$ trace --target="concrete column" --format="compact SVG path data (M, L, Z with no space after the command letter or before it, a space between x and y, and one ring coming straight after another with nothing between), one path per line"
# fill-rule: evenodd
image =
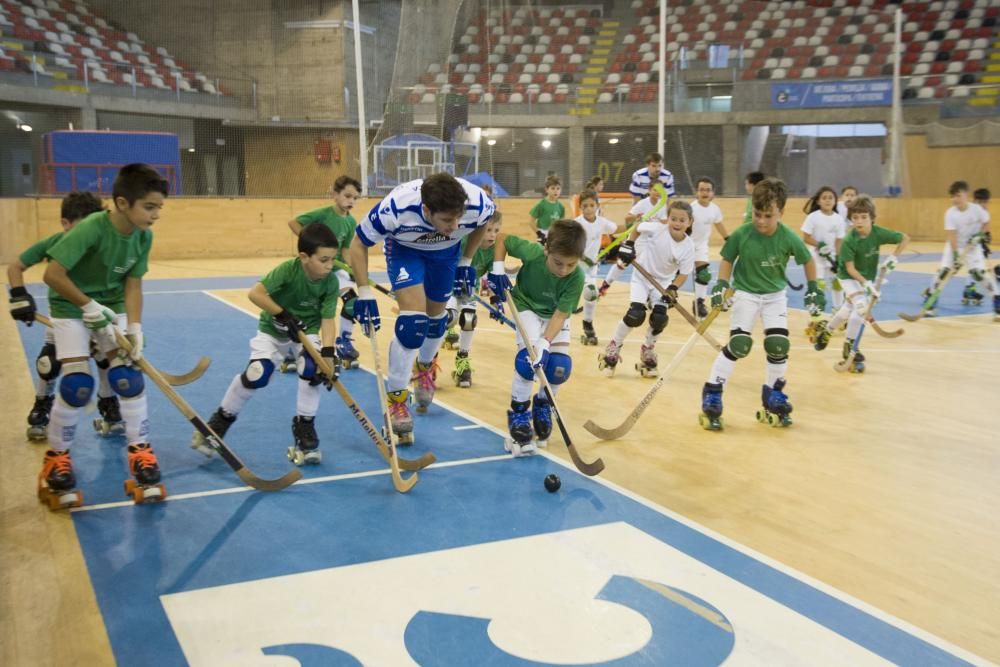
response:
M97 117L96 110L90 105L73 110L77 113L71 115L72 121L76 130L97 130Z
M585 173L585 138L584 128L579 124L568 128L568 182L563 185L563 193L574 193L580 188L584 181L590 174Z
M722 127L723 172L722 176L721 193L727 196L740 196L744 195L743 180L743 175L741 171L742 158L740 142L740 125L726 123Z

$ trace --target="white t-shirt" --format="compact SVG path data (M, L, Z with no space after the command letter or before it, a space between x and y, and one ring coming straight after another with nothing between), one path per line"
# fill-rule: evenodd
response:
M614 233L618 227L616 223L599 215L596 218L593 222L587 221L582 214L575 219L585 229L587 236L587 240L583 257L595 263L601 248L601 240L603 235Z
M818 243L823 242L836 253L836 239L844 239L846 226L842 217L838 213L824 214L820 209L807 215L801 229L802 233L807 233ZM814 251L816 247L810 246Z
M395 188L360 221L356 228L356 234L365 245L369 247L390 236L401 245L422 250L441 250L455 245L464 237L487 223L495 212L495 205L491 198L479 187L463 179L457 178L467 194L466 210L459 222L457 230L446 236L439 233L423 215L421 189L423 178L401 184Z
M640 219L652 210L655 205L646 197L635 203L629 211L629 214L637 216ZM667 207L664 206L651 216L649 221L664 221L667 217ZM644 246L647 240L647 235L640 234L635 245L637 251Z
M711 201L706 207L696 200L691 202L694 218L692 229L691 238L696 246L707 245L714 224L722 222L722 212L718 205Z
M661 283L672 281L678 272L688 276L694 272L695 247L691 238L685 235L682 241L675 241L670 233L669 226L658 222L647 222L639 225L640 234L647 239L641 251L637 248L636 261ZM634 275L639 275L637 270Z
M944 227L946 231L955 230L957 235L958 250L962 250L972 236L980 232L983 226L988 223L990 219L988 213L978 204L970 203L963 212L953 205L946 211Z

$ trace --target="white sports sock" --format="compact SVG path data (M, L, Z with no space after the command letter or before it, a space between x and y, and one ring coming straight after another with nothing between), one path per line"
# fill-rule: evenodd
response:
M596 313L597 303L596 301L584 301L583 306L583 320L593 322L595 313Z
M235 375L219 406L227 413L234 416L239 414L245 404L254 394L256 390L247 388L242 383L241 374Z
M98 386L97 393L98 397L105 398L115 395L109 384L108 377L109 368L102 368L98 365Z
M853 307L850 302L844 301L834 316L830 320L827 325L830 330L834 330L853 313Z
M784 378L787 370L787 362L783 362L778 364L767 362L766 367L766 385L773 388L775 382L780 379Z
M609 270L604 280L606 282L610 284L614 282L623 271L624 269L616 262Z
M859 332L864 321L862 316L853 311L848 321L846 333L846 337L852 339L856 339Z
M144 390L139 396L128 398L120 398L121 413L125 423L127 442L131 444L135 444L149 442L150 428L148 417L147 400Z
M735 362L727 357L720 351L713 363L707 380L709 383L722 384L726 383L734 370Z
M703 299L707 297L708 293L708 285L704 285L696 282L694 288L696 298Z
M306 380L298 379L298 386L296 406L296 414L305 417L314 417L317 413L321 394L319 385L313 386Z
M659 337L659 334L653 334L651 328L647 327L644 343L647 347L654 347Z
M68 450L73 443L77 426L82 410L68 405L61 396L57 396L51 411L47 434L49 447L54 450Z
M410 382L413 366L418 350L405 347L394 337L389 346L388 363L389 368L386 388L388 392L394 392L407 388Z
M444 339L443 336L438 338L425 338L418 352L417 359L423 364L427 365L433 362L434 359L441 347Z
M616 344L620 347L631 331L631 328L622 320L620 320L617 325L612 338Z
M351 335L353 331L353 320L347 318L341 315L340 320L340 330L341 334Z
M521 402L530 400L533 392L534 384L534 380L526 380L519 374L515 372L512 383L512 398L516 401Z
M475 332L474 330L468 331L464 330L460 330L459 335L459 350L468 353L470 349Z
M35 394L37 398L43 398L52 395L55 389L55 381L44 380L39 377L36 381L36 389Z

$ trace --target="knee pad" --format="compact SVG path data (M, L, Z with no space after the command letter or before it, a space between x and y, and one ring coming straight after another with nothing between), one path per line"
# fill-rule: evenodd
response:
M996 279L1000 281L1000 264L993 266L993 270L995 274Z
M548 360L544 369L546 377L550 384L555 385L560 385L568 380L572 369L572 360L570 356L564 353L558 352L551 352Z
M843 291L842 285L838 277L833 278L831 286L834 291Z
M353 321L354 317L353 309L357 294L353 288L351 288L341 294L342 308L341 313L343 317Z
M61 363L56 357L55 345L51 343L46 343L40 351L35 363L37 374L42 380L51 381L59 377L61 367Z
M586 283L583 288L582 297L585 302L596 302L599 297L597 286L592 283Z
M706 265L696 268L695 279L696 284L707 285L710 283L712 275L710 265Z
M431 339L438 339L444 337L447 330L448 317L443 313L441 316L433 318L429 318L427 327L426 338Z
M59 392L62 399L70 406L79 408L86 406L90 399L96 382L89 372L89 364L85 362L72 362L65 365L65 373L62 377L59 384Z
M120 396L124 398L132 398L140 395L144 389L144 380L143 375L140 370L117 360L118 363L112 362L110 370L108 372L108 381L113 391Z
M631 328L635 328L639 326L644 322L646 313L646 306L638 302L631 302L627 311L623 318L624 323Z
M985 272L981 269L970 269L969 274L972 280L976 282L981 282L985 277Z
M790 346L789 333L787 329L779 328L773 328L764 330L765 337L763 344L769 362L777 364L784 363L787 359Z
M395 330L395 334L400 343L407 349L419 349L427 336L430 323L428 318L425 314L419 313L417 314L412 313L408 314L400 314L396 321ZM443 323L445 318L441 318Z
M827 285L826 280L821 278L816 281L818 290L825 292Z
M530 381L535 379L535 373L530 360L529 354L526 348L522 348L517 353L515 357L515 371L523 378Z
M446 308L446 318L447 322L446 327L449 328L453 327L458 321L458 311L454 308Z
M749 333L739 329L735 329L730 332L730 337L726 347L730 351L734 358L739 359L744 358L748 355L752 348L753 342L752 338Z
M477 314L475 310L471 310L463 309L460 313L458 319L459 326L462 331L472 331L475 329L477 322Z
M669 319L666 304L658 304L653 307L649 317L649 323L651 330L654 335L659 335L667 326Z
M312 381L316 376L316 365L311 356L303 351L303 352L299 354L296 364L298 376L302 379L308 381Z
M268 384L270 377L274 370L274 363L269 359L253 359L249 363L240 377L243 386L248 389L258 389L264 387Z

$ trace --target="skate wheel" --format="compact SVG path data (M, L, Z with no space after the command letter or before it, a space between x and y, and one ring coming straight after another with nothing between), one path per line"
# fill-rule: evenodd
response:
M705 429L715 431L722 430L723 425L721 417L719 418L713 418L703 413L699 415L699 424Z
M396 439L396 446L411 446L414 442L414 437L412 432L407 432L409 433L397 434Z
M539 439L535 441L537 448L542 449L547 449L548 445L548 440L546 439Z
M165 488L162 484L159 484L146 487L138 485L134 485L131 495L135 504L142 504L146 502L158 502L166 499L166 492Z
M419 414L426 414L428 410L428 406L424 405L420 405L418 404L415 409L415 412Z
M302 452L298 450L293 446L287 449L287 457L294 465L301 466L304 462L304 458Z
M76 490L62 494L49 493L46 498L50 511L57 511L72 507L78 507L82 506L82 492Z
M26 431L26 436L28 440L34 442L38 442L47 440L47 433L44 431L35 431L30 428Z
M128 479L124 481L124 489L125 495L132 496L135 489L137 483L132 479Z

